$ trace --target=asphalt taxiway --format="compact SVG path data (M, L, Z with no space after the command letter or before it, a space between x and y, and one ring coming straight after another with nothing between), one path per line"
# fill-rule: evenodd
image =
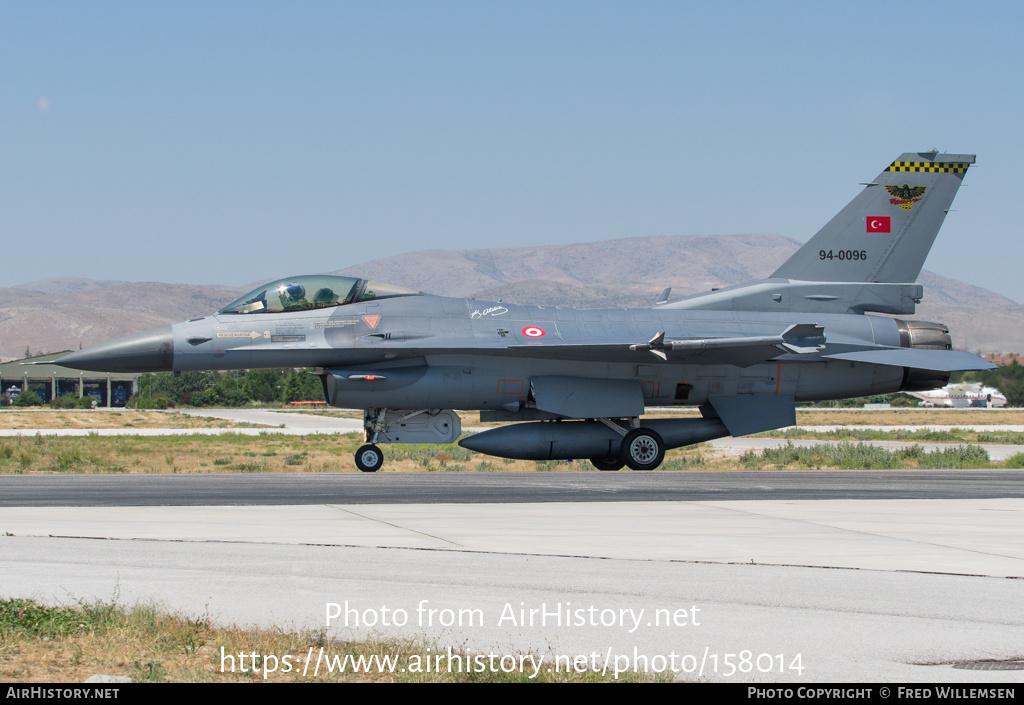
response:
M583 462L584 472L478 472L291 474L93 475L0 476L0 507L97 507L233 505L542 503L765 500L932 500L1024 498L1024 470L914 470L667 472L637 472L597 473Z

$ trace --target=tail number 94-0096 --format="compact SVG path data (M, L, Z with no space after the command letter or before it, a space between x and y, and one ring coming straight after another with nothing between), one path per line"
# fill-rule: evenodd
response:
M848 261L867 260L867 255L866 250L840 250L836 251L830 250L819 250L819 260L831 260L836 259L842 261L850 260Z

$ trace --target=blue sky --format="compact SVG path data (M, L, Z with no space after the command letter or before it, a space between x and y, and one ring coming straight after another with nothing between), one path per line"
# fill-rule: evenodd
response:
M0 287L54 276L239 285L278 276L332 270L405 251L566 243L635 236L771 232L805 241L899 153L935 148L978 155L925 267L1024 301L1019 229L1022 218L1021 134L1024 4L1007 2L487 2L96 2L0 2L0 209L4 256Z

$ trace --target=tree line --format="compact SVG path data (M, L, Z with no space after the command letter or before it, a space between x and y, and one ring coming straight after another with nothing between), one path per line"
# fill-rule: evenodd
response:
M1024 365L1019 364L1014 358L1010 363L991 370L955 374L951 381L958 382L981 382L986 386L998 388L1006 397L1008 406L1024 406Z
M129 408L165 408L175 406L222 407L237 407L278 402L289 403L299 401L324 401L323 388L319 377L307 370L285 369L270 369L238 370L224 372L210 371L190 371L177 374L168 372L142 375L137 393L128 402Z

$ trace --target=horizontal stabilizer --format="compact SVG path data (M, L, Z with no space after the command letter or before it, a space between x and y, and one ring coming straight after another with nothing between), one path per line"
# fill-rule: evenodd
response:
M972 353L961 351L900 348L885 348L832 354L824 356L825 358L937 371L946 372L995 369L997 366Z

